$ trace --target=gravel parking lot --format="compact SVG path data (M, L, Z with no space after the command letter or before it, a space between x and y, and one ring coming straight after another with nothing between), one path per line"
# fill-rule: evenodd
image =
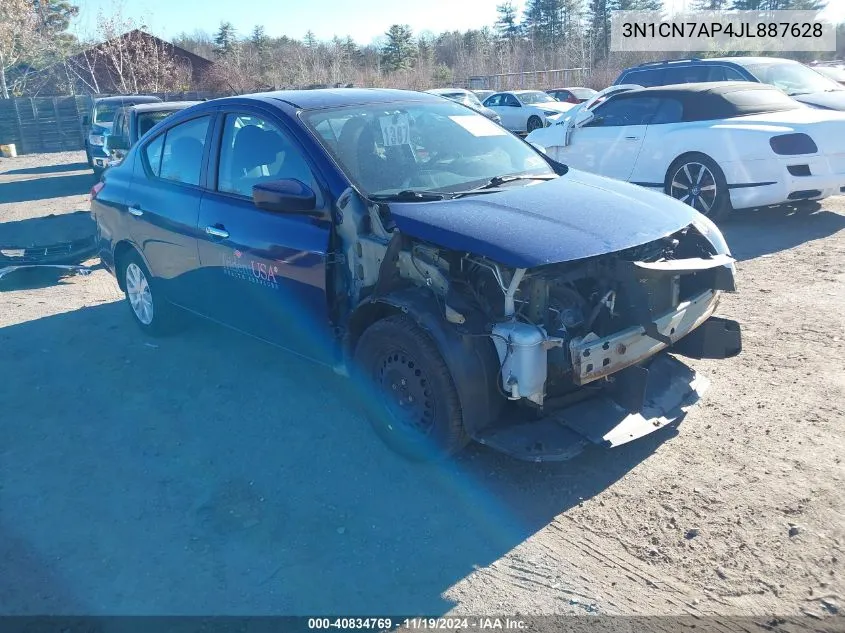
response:
M0 282L0 614L226 614L523 613L828 615L845 607L845 412L845 197L836 197L813 209L770 209L742 213L723 227L739 263L739 292L725 298L721 312L743 322L745 350L733 360L693 362L713 383L705 399L678 425L612 451L592 450L565 464L540 465L517 462L476 446L452 463L438 466L411 465L390 453L344 398L345 382L327 370L216 326L199 323L172 339L145 339L133 324L114 280L102 268L86 277L9 276ZM87 194L94 180L81 152L0 159L0 239L27 223L52 231L58 216L88 209Z

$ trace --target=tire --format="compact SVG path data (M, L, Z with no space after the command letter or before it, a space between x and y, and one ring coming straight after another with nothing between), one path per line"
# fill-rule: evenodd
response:
M456 453L468 444L469 438L464 429L459 399L448 368L434 341L410 318L404 315L395 315L373 323L361 336L355 349L355 368L360 375L370 420L376 432L386 444L396 452L413 461L432 461L445 458Z
M535 130L543 127L543 121L537 115L532 115L527 122L527 132L530 133Z
M140 256L134 250L121 257L116 267L123 287L126 301L134 321L142 331L151 336L159 336L168 334L174 331L181 322L177 309L164 299L158 289L160 285L150 273Z
M716 162L706 155L698 153L692 153L680 157L674 161L667 172L665 182L665 193L676 199L687 204L714 221L724 220L732 211L727 183L723 172Z

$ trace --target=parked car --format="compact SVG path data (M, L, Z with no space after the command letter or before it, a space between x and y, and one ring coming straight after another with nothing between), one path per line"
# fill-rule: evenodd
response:
M485 107L489 108L501 117L502 125L509 130L520 133L526 133L548 125L555 121L560 114L570 109L573 105L560 102L542 91L530 90L518 90L514 91L494 93L483 102Z
M84 144L88 165L93 168L95 172L101 171L107 167L109 157L103 148L106 133L111 130L115 115L118 109L124 106L144 103L161 102L160 98L154 96L134 95L124 95L122 96L103 97L94 99L89 113L82 116L82 122L84 137Z
M472 91L476 96L479 100L483 102L486 98L495 93L497 91L491 90L482 89L472 90Z
M845 88L831 79L796 61L772 57L724 57L720 58L676 60L646 63L623 71L614 83L636 84L648 87L687 83L722 81L747 81L773 85L798 101L817 108L839 110L845 110Z
M501 117L491 109L484 107L475 94L468 90L457 88L446 88L442 89L432 89L425 91L463 104L482 114L497 123L501 124Z
M471 438L530 461L570 458L591 441L607 446L628 442L671 422L701 391L692 371L665 352L719 358L739 353L740 333L736 322L713 316L721 293L734 288L734 263L718 227L691 207L638 187L567 169L476 112L434 95L396 90L329 89L279 92L221 99L188 108L161 122L91 189L91 211L97 222L101 261L116 275L133 319L144 332L162 333L175 324L179 309L185 309L333 367L353 378L354 391L380 436L393 448L417 460L458 452Z
M797 102L771 86L744 82L724 82L675 85L655 88L631 88L613 95L594 108L587 107L564 125L537 131L526 137L529 142L543 149L554 159L578 168L662 191L714 219L722 218L735 209L821 199L845 191L845 113L811 108Z
M844 86L845 86L845 62L841 62L839 63L826 63L812 64L810 67L817 72L834 81Z
M121 160L125 154L138 140L158 123L174 113L201 102L197 101L174 101L166 102L146 103L118 108L115 115L112 129L105 135L104 152L113 160Z
M575 104L582 103L596 95L597 91L589 88L579 87L573 87L571 88L562 88L547 90L545 92L558 101Z

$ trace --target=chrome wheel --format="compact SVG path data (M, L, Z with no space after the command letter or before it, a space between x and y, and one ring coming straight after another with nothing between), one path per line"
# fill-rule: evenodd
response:
M154 315L153 301L150 287L147 279L141 268L136 263L132 262L126 267L125 283L127 296L134 314L140 323L144 325L151 325Z
M689 162L684 164L673 174L670 184L670 195L678 200L687 204L705 215L709 215L713 210L719 194L716 178L710 168L699 162Z

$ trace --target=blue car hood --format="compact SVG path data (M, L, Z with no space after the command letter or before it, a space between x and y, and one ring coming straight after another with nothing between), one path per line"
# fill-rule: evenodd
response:
M626 249L664 237L687 226L700 215L692 208L661 193L649 191L638 186L570 169L567 174L551 181L446 201L389 203L391 215L400 232L447 248L482 255L509 266L529 268L545 264L567 262Z

